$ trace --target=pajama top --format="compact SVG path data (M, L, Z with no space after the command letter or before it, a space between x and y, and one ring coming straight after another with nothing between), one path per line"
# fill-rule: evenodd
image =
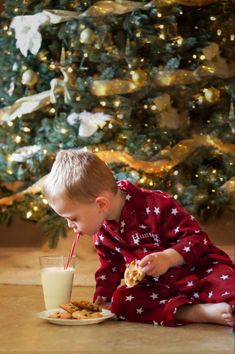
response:
M197 299L202 292L206 298L201 302L207 302L207 296L210 302L223 301L223 291L226 295L226 288L220 291L221 300L215 299L219 296L210 288L209 281L197 288L197 284L204 274L209 275L211 280L213 273L218 273L219 279L213 282L224 281L223 286L230 277L225 270L220 274L212 268L218 269L218 264L233 266L231 259L221 250L212 244L208 236L201 228L198 222L170 195L159 190L147 190L139 188L128 181L118 181L118 188L126 193L126 199L118 222L106 220L99 231L92 237L100 260L100 267L96 272L96 290L94 296L94 301L99 295L106 301L110 301L114 293L120 284L127 264L136 259L140 260L145 256L153 252L160 252L168 248L173 248L184 258L185 264L179 267L170 268L167 272L159 277L146 276L139 285L143 286L138 291L144 296L145 288L158 285L158 296L162 300L161 288L164 294L163 298L170 298L180 294L187 294L189 290L193 290L190 297ZM138 285L128 290L131 294Z

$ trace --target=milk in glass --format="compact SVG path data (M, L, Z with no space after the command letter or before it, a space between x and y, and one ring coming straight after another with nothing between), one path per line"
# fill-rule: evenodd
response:
M46 309L53 309L58 308L60 304L62 304L70 302L73 281L74 275L74 268L70 267L66 269L62 267L49 267L41 270L41 277L44 297L45 305Z

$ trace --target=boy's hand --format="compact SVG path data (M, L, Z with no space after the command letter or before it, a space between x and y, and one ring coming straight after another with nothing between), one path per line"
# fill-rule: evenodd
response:
M170 248L160 252L152 253L146 256L141 260L139 264L141 268L141 270L145 272L147 275L154 276L160 276L164 274L168 271L169 268L173 267L177 267L182 265L185 264L184 258L175 250L171 248Z
M165 274L170 267L171 266L171 262L169 257L166 253L162 252L156 252L158 253L153 253L146 256L141 260L139 264L141 268L141 270L150 276L159 276Z
M96 299L95 304L99 306L100 308L109 310L111 307L111 302L107 302L103 300L101 296L98 296Z

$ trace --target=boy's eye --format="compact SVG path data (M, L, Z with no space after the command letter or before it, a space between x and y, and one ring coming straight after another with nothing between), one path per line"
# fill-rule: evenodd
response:
M76 218L65 218L69 221L72 222L76 222Z

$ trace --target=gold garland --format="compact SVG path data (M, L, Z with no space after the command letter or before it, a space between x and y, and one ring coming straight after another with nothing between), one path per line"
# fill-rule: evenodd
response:
M123 14L139 9L143 9L146 5L140 2L130 1L124 0L114 1L109 1L105 0L107 1L99 1L97 2L93 5L86 11L80 15L80 17L85 16L97 17L100 16L106 16L111 13L112 14L120 15Z
M219 1L220 0L156 0L153 2L155 2L157 6L165 6L169 5L178 4L186 6L192 6L190 7L197 6L207 6L207 5L215 3Z
M220 0L175 0L176 3L186 6L207 6L207 5L215 3L219 1Z
M218 138L207 135L193 135L192 139L186 139L181 141L172 148L164 148L161 152L162 159L155 161L136 160L129 154L125 152L104 150L96 153L99 157L107 163L117 162L122 163L136 170L142 170L146 173L150 174L155 173L161 175L165 172L167 172L177 165L184 161L197 148L201 146L211 146L224 153L234 155L235 144L224 143ZM4 198L0 199L0 205L11 205L15 201L20 201L26 193L30 193L35 194L42 191L42 187L45 176L44 176L34 184L25 190ZM229 184L234 186L234 180Z
M153 173L162 174L165 172L167 172L177 165L184 161L197 147L204 146L212 146L216 149L228 154L234 154L234 150L235 146L232 144L224 143L219 139L215 137L211 137L210 135L193 135L193 139L186 139L181 141L176 145L172 148L167 148L162 150L161 153L163 159L156 161L147 161L135 160L132 156L125 152L111 151L103 151L97 152L97 155L107 163L115 162L119 162L129 166L131 168L138 170L142 170L147 173ZM168 158L164 158L165 155Z
M28 193L35 194L42 191L42 188L44 180L46 176L41 177L39 180L29 187L22 191L14 194L10 196L6 197L0 199L0 205L12 205L14 201L19 201L23 199L24 195Z
M135 82L131 80L113 79L109 80L97 80L93 81L91 89L92 94L95 96L108 96L120 94L125 94L134 92L141 89L142 87L146 85L146 81L145 81L141 83Z

